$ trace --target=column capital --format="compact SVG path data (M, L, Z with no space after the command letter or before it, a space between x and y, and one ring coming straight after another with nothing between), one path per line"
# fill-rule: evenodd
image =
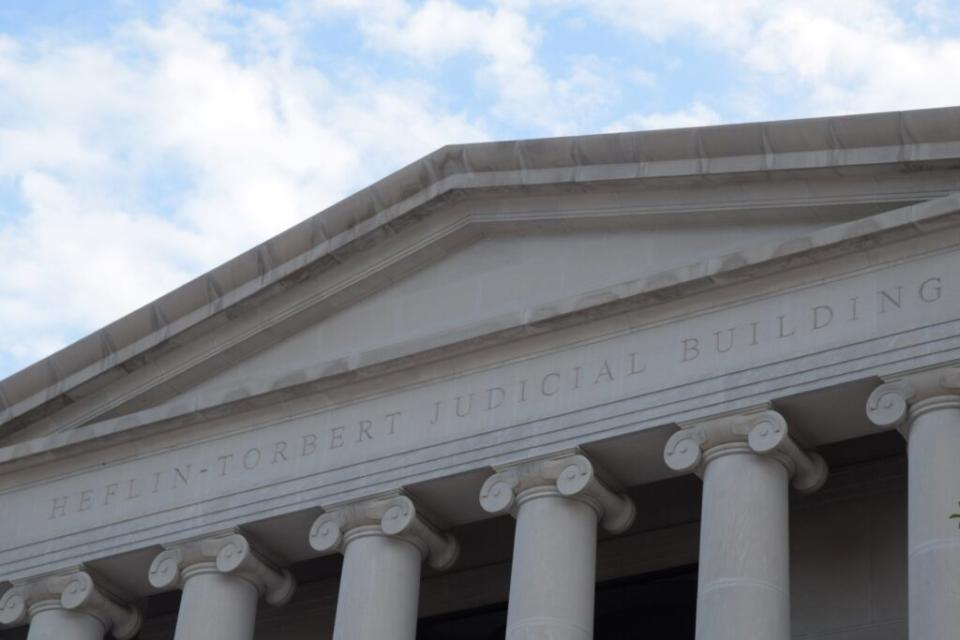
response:
M13 625L26 623L38 613L55 608L91 615L101 622L105 632L109 631L118 640L128 640L138 632L142 623L142 615L138 608L123 603L106 585L102 578L96 577L85 568L80 567L69 572L52 574L17 582L0 597L0 624Z
M309 538L312 548L324 554L343 552L351 539L366 535L378 535L393 536L411 543L418 548L424 560L435 569L448 569L456 560L459 554L459 547L453 535L439 531L428 519L418 512L412 499L400 491L373 498L335 506L317 518L311 528Z
M804 493L810 493L819 489L825 482L828 474L827 464L819 454L802 450L789 433L787 422L780 413L767 408L761 410L712 418L681 425L681 429L672 435L665 446L664 460L673 471L702 473L702 469L711 459L726 453L749 451L759 455L771 456L782 462L792 477L794 489Z
M261 595L270 605L281 605L289 601L295 589L294 579L288 570L279 568L276 563L268 558L264 549L254 547L247 535L235 532L229 532L221 535L186 541L169 546L154 559L149 570L149 580L152 586L162 589L173 587L182 587L184 581L198 573L217 572L243 579L253 584Z
M613 533L623 532L632 525L637 510L630 498L614 491L600 478L593 462L582 453L575 450L546 457L519 462L501 467L495 467L496 472L485 481L480 491L480 505L488 512L494 514L510 513L516 516L516 510L524 500L537 495L552 494L578 500L586 503L596 510L601 526Z
M951 406L960 407L960 367L952 366L943 368L923 370L886 378L869 396L866 407L867 415L871 422L879 427L899 429L905 438L908 434L905 428L911 419L930 409L940 406Z

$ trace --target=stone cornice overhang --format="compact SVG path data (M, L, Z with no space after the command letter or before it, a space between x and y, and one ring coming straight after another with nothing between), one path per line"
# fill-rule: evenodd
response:
M108 415L112 408L151 387L174 384L179 371L158 370L117 400L107 401L74 421L56 421L56 412L151 366L159 359L303 281L339 265L424 218L437 207L466 194L490 191L564 189L580 185L647 184L669 181L690 184L756 176L920 170L938 166L957 167L960 160L960 108L648 132L450 146L442 148L120 320L0 383L0 433L7 434L46 420L54 430L77 427ZM474 326L438 340L464 348L480 336L499 340L578 320L592 307L598 313L612 313L610 304L633 300L662 300L712 285L691 274L712 272L705 263L685 268L686 278L670 273L540 308L522 315L485 323L480 335ZM336 364L332 370L359 370L374 362L419 352L428 357L437 344L400 345L390 354L371 354L357 362ZM218 345L206 355L182 365L199 371L216 356L230 361L244 356L243 339L229 347ZM99 424L94 430L154 420L173 407L163 406ZM79 432L59 437L69 440L84 439ZM738 254L719 261L740 264Z
M769 243L592 292L588 295L565 298L544 306L542 317L536 310L503 316L476 327L465 327L459 336L433 336L428 341L392 346L388 353L372 352L363 355L357 368L331 377L327 365L296 373L296 383L284 386L282 380L265 380L262 389L254 390L244 399L219 398L187 404L170 403L0 449L0 472L7 472L139 437L143 428L159 429L176 428L313 393L327 385L385 373L389 371L608 316L800 268L869 249L943 231L960 226L960 192L939 198L819 230L786 242ZM367 361L381 364L366 367Z

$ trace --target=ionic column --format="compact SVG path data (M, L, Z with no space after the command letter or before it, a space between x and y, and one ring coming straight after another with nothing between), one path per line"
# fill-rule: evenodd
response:
M29 622L28 640L101 640L109 631L116 640L127 640L135 635L140 628L142 617L138 609L124 604L106 588L102 580L81 569L70 573L45 576L17 583L0 598L0 624L11 625Z
M960 632L960 531L951 516L960 500L960 368L948 368L918 373L882 384L869 396L866 413L874 424L884 427L897 427L907 441L908 463L908 576L909 636L911 640L946 640L956 638Z
M819 454L803 452L789 435L786 422L780 414L770 410L694 423L673 434L665 447L665 460L670 468L683 472L697 471L703 480L696 629L696 640L790 640L789 519L788 485L792 476L794 487L802 492L814 492L826 481L827 466Z
M614 492L599 479L591 461L580 453L568 452L559 456L529 461L501 468L483 484L480 496L481 507L493 514L512 513L517 520L510 584L506 640L589 640L593 635L597 523L617 534L629 528L635 516L635 507L630 499Z
M183 590L175 631L175 640L253 640L258 599L263 596L272 605L285 604L292 596L296 585L289 571L277 568L276 564L265 557L262 549L255 550L246 536L236 533L231 533L199 540L195 540L169 547L155 558L149 570L149 581L155 588L166 589L176 586Z
M344 557L339 589L333 638L339 640L415 640L420 584L421 562L426 561L434 568L445 569L454 563L459 551L456 541L448 534L441 533L417 512L412 500L404 495L396 494L375 499L339 506L320 516L312 526L309 539L312 547L322 553L342 552Z

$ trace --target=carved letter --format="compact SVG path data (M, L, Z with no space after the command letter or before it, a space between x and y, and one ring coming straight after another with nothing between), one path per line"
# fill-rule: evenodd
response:
M93 490L89 489L81 492L80 495L80 503L78 509L79 513L88 510L92 507L92 500Z
M367 439L373 439L373 437L369 430L372 426L372 422L369 420L359 420L359 429L357 438L355 443L360 443Z
M829 325L832 321L834 315L832 308L828 305L818 305L812 309L813 313L813 323L812 330L819 330ZM820 315L822 311L824 315Z
M218 462L221 462L221 468L220 477L227 475L227 463L233 459L233 454L228 454L217 457Z
M488 411L498 408L504 403L506 396L505 388L500 387L493 387L487 390L488 397L487 410Z
M850 321L856 321L858 318L858 305L859 297L855 296L848 299L851 303L851 314Z
M559 385L560 377L559 373L551 372L545 376L542 380L541 385L541 393L545 396L550 396L554 395L559 392ZM557 385L552 389L554 390L548 392L548 382L551 378L555 378Z
M715 345L717 353L724 353L730 351L734 345L734 334L735 328L728 329L729 339L726 345L722 347L721 344L721 334L724 332L718 331L714 332L715 338Z
M283 441L278 441L274 443L274 449L272 461L272 464L274 464L281 460L286 462L288 459L285 453L287 446L287 442Z
M795 328L790 331L790 333L785 333L785 325L784 321L787 315L778 315L779 325L779 333L778 338L783 338L793 336L796 332Z
M317 446L317 434L307 434L302 437L301 457L305 457L315 453Z
M260 463L262 453L259 448L253 447L244 454L242 461L242 465L245 470L252 470Z
M343 446L343 432L346 428L343 426L331 428L331 440L330 444L329 449L334 449L339 448Z
M683 352L682 362L686 362L694 360L700 355L699 340L696 338L688 338L682 340Z
M109 505L110 499L116 496L116 492L119 488L119 483L109 483L105 488L105 492L103 504L105 506Z
M608 382L613 381L614 379L608 361L604 359L603 364L595 379L594 384L598 384L602 378L606 378Z
M880 290L880 313L884 313L887 311L886 300L897 308L901 308L901 302L902 286L896 286L896 299L883 290Z
M53 506L51 515L49 519L53 519L67 515L66 514L68 496L62 496L53 498Z
M430 422L431 425L437 424L440 416L441 402L443 401L437 401L434 403L435 409L434 418Z
M135 499L140 497L141 493L137 485L137 478L133 478L129 480L128 487L128 492L127 499Z
M461 405L461 401L463 398L463 396L457 396L456 399L456 409L455 409L457 417L465 417L471 413L472 409L472 402L474 394L470 393L467 397L468 398L468 402L465 409L462 409Z
M637 360L638 356L638 352L633 352L628 354L630 362L630 369L628 375L635 375L646 371L646 364L642 364L638 366Z
M396 419L403 414L400 412L394 412L389 414L384 417L388 422L388 435L395 435Z
M752 332L752 336L750 346L754 346L758 344L758 328L759 322L755 321L750 323L751 328Z
M926 303L931 303L939 300L942 294L942 289L941 278L937 277L932 277L922 282L919 288L919 296L921 300Z
M575 366L574 369L574 383L573 388L574 390L580 388L582 368L581 366Z
M175 467L175 473L174 477L173 488L177 488L178 484L178 480L183 482L184 486L188 484L191 469L191 465L187 464L185 467L186 473L182 472L180 467Z

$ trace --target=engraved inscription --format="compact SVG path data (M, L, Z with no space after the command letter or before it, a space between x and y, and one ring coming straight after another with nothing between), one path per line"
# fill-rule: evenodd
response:
M59 481L37 503L44 519L70 522L87 514L93 524L97 512L116 509L118 513L173 506L186 499L217 497L234 489L287 478L305 477L317 472L480 433L529 420L655 391L667 385L782 357L822 348L831 340L847 342L898 328L897 322L927 322L936 314L953 319L960 317L960 293L953 278L928 270L900 280L863 277L852 285L813 287L798 295L784 295L598 341L484 371L468 373L290 421L281 428L266 426L198 446L188 446L174 454L149 457L145 463L129 463L79 476L81 481Z

